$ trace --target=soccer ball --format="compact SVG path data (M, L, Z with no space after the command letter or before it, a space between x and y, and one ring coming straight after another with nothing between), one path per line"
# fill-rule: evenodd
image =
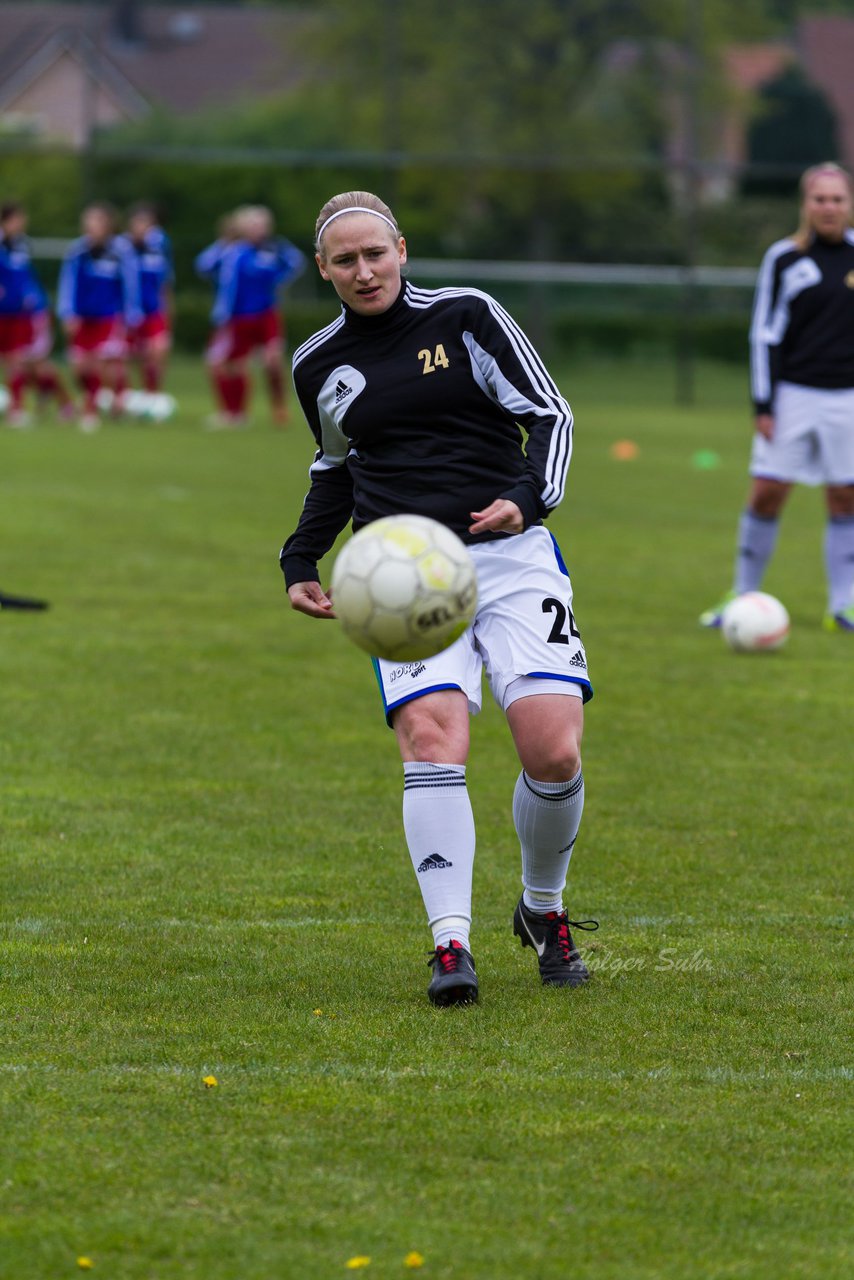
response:
M427 517L415 515L396 515L376 520L356 533L340 552L334 565L331 583L333 607L349 640L373 656L400 662L414 661L435 655L459 638L470 624L478 601L475 568L463 542L450 529Z
M172 417L176 409L176 402L173 396L167 393L160 393L150 392L146 394L146 399L141 411L141 416L155 422L163 422Z
M783 604L773 596L762 592L748 592L738 596L727 604L722 615L721 629L725 642L734 650L740 652L766 651L779 648L787 641L790 628L789 614Z

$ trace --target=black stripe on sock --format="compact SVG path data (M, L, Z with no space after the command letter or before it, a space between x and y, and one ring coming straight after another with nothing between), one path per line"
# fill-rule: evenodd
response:
M568 784L564 791L558 792L543 793L533 786L527 774L523 770L522 777L526 787L533 794L546 801L559 802L574 798L583 787L583 775L579 773L578 777Z
M416 789L445 789L466 788L466 783L463 778L458 781L442 781L408 780L404 782L404 791Z

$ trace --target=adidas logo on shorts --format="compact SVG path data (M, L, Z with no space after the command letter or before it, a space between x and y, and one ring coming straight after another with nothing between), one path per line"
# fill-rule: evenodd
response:
M353 388L344 383L341 379L336 383L335 396L335 401L336 405L341 403L345 399L353 393Z
M423 860L416 870L418 874L434 869L448 868L453 866L453 863L445 859L437 853L429 856Z
M570 666L586 669L587 665L585 655L583 650L578 650L572 657L569 662Z

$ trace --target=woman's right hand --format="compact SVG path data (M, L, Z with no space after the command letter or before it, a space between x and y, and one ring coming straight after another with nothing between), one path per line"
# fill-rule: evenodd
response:
M331 599L324 592L320 584L314 580L292 584L288 589L288 594L292 608L309 616L320 618L335 618Z
M774 416L770 414L757 414L755 418L755 428L757 433L770 442L773 438L775 422Z

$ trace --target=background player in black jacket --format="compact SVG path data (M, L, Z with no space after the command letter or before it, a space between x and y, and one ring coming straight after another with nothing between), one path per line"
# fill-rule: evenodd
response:
M797 233L772 245L763 258L757 285L751 329L751 377L756 429L750 469L753 478L747 508L741 517L733 589L718 605L701 615L702 626L719 627L724 605L736 595L759 588L776 542L779 518L793 483L825 485L828 516L825 550L829 595L824 624L828 630L854 631L854 235L850 228L852 216L852 178L837 165L827 163L808 169L801 179L801 221Z
M423 290L401 280L407 249L391 210L371 192L348 192L323 207L316 225L317 266L344 303L341 316L306 342L293 356L296 391L317 443L310 488L297 529L280 556L291 605L314 618L333 618L333 605L320 584L316 565L351 519L355 529L383 515L409 511L431 516L454 529L469 544L478 573L479 609L470 631L443 653L419 663L375 663L388 719L395 732L404 764L404 829L435 940L429 996L435 1004L464 1003L477 998L477 979L469 947L475 832L464 774L469 746L469 714L479 710L482 669L507 718L522 765L512 807L521 844L524 893L514 914L514 930L524 945L536 948L543 982L574 987L589 977L571 935L561 895L584 804L580 756L584 702L591 694L584 651L571 608L572 590L560 553L541 521L561 501L572 442L572 413L531 345L510 316L489 295L465 288Z

